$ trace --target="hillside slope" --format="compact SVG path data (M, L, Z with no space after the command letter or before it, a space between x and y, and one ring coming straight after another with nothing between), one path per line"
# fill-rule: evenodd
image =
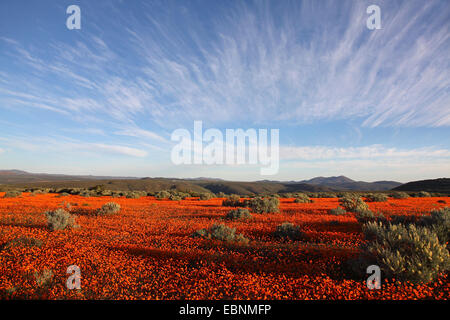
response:
M441 178L437 179L434 179L415 181L404 184L394 188L393 190L402 191L420 191L435 192L439 192L450 193L450 178Z

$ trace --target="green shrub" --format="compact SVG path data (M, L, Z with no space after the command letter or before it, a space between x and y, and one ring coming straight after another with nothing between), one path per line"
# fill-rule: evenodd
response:
M436 234L441 244L447 244L450 240L450 207L445 207L438 210L431 211L430 215L423 215L419 216L413 215L397 215L391 216L390 220L391 224L401 224L407 226L411 224L420 227L424 227L428 228Z
M319 198L335 198L338 196L334 193L328 192L320 192L316 194L316 197Z
M249 207L254 213L278 213L279 211L279 204L280 202L278 198L263 198L259 197L257 198L251 199L247 201L246 201L245 205Z
M388 196L386 194L380 193L374 193L367 196L368 200L372 202L386 202L388 200Z
M370 210L366 209L368 210L359 211L355 213L355 217L359 223L363 224L376 221L382 222L386 221L386 219L382 213L375 213Z
M95 195L90 191L88 190L81 190L78 195L84 197L91 197Z
M431 194L428 192L424 191L420 191L420 192L414 194L414 197L431 197Z
M303 193L299 193L297 194L296 195L296 199L293 201L296 203L310 203L313 201L308 197L309 196Z
M168 198L172 195L171 194L169 191L163 190L164 191L160 191L156 193L155 198L160 200L163 199L170 199Z
M169 200L175 201L179 201L182 200L182 197L176 194L172 194L169 196Z
M229 220L242 220L251 219L252 217L248 209L241 208L237 208L239 209L232 210L227 214L225 218Z
M125 198L132 199L138 199L145 195L144 194L143 192L135 191L129 191L131 192L127 192L125 196L127 197ZM145 194L146 196L146 193Z
M62 230L67 228L71 228L75 227L75 222L73 217L66 211L62 209L56 209L58 210L45 212L45 214L47 218L48 227L53 231L58 230Z
M97 214L100 215L110 215L114 214L119 213L121 208L120 205L114 202L109 202L105 204L98 210Z
M204 192L206 193L201 193L199 196L199 200L209 200L213 198L215 196L211 193Z
M381 268L385 277L404 281L408 281L416 283L423 282L429 282L435 279L439 274L450 270L450 259L449 252L444 244L441 244L436 234L427 228L421 227L417 227L414 225L405 226L401 224L385 224L378 222L370 222L363 227L363 232L367 240L369 241L365 248L364 254L372 257L377 265Z
M285 239L294 240L294 241L303 239L305 238L305 234L301 231L299 226L296 226L291 223L287 222L284 223L276 227L274 234L275 237Z
M404 199L409 198L409 195L405 192L394 192L396 193L392 193L391 196L396 199Z
M4 198L13 198L20 197L22 194L22 192L16 191L7 191L4 196Z
M224 224L214 224L208 229L202 229L195 232L192 236L194 237L199 237L208 239L212 239L229 242L239 242L248 243L249 240L241 234L236 235L236 229L228 227Z
M339 199L340 205L348 212L352 212L354 213L359 212L363 212L369 210L369 206L358 196L346 196Z
M346 212L346 210L340 207L336 207L338 208L331 209L329 210L329 214L334 215L344 215Z
M223 206L234 207L244 206L242 205L244 204L240 201L240 197L241 196L234 194L231 195L226 197L226 198L222 203Z

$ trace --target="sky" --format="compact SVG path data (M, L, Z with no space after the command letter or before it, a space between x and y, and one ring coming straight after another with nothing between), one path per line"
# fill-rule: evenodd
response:
M363 1L335 0L287 1L229 1L207 0L172 1L104 0L88 1L42 0L38 1L2 0L0 4L0 169L18 169L34 172L149 177L214 177L232 180L300 180L320 176L345 175L353 179L366 181L393 180L404 182L450 176L450 4L448 0ZM171 151L176 143L170 139L174 130L181 128L192 131L195 120L202 121L204 129L279 129L280 161L278 174L262 177L259 165L175 165L171 160ZM365 24L370 15L365 11L370 4L380 6L381 29L369 30ZM68 30L66 8L77 4L81 12L81 29Z

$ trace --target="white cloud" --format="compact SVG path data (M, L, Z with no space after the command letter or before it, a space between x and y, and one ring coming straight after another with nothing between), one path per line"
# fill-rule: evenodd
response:
M448 59L450 48L448 10L441 10L446 1L407 1L396 4L385 2L382 6L382 30L369 31L366 27L366 4L362 2L322 1L319 9L315 1L285 2L280 7L269 1L253 4L241 3L217 14L221 19L199 21L195 11L184 10L183 21L174 22L178 11L168 7L158 7L158 15L149 15L147 20L137 20L125 10L121 14L124 34L115 34L101 39L96 35L87 34L83 42L67 43L51 42L52 53L44 48L28 47L11 38L0 38L10 48L8 56L12 61L30 67L26 78L13 73L4 102L23 106L40 107L49 111L68 112L73 119L90 119L94 116L105 121L110 118L124 123L145 117L163 127L175 126L198 118L213 123L244 121L255 123L298 123L361 117L364 126L450 126L450 97L447 93L450 82ZM126 57L108 42L112 39L118 40L127 51ZM28 97L12 89L19 84ZM75 85L87 90L66 90ZM56 78L61 84L46 80Z
M136 157L145 157L148 153L145 151L134 148L124 146L114 145L110 145L94 143L92 144L87 144L78 146L82 149L85 149L94 151L97 150L101 152L105 152L109 153L118 154Z
M336 147L318 146L296 147L290 147L284 146L280 147L280 158L286 160L325 160L334 159L338 160L343 159L371 159L382 158L386 159L399 158L405 159L416 158L428 159L429 158L450 158L450 150L444 149L438 149L433 147L409 149L387 148L381 145L370 145L372 146L340 148Z
M148 139L155 140L161 142L167 142L167 139L166 139L159 135L151 131L146 130L135 127L131 127L115 132L116 135L121 135L135 137L143 139Z
M83 142L63 137L2 137L0 140L12 147L28 151L37 152L55 152L69 154L73 152L85 152L97 155L112 154L136 157L144 157L148 155L147 151L132 147L122 145L99 143Z

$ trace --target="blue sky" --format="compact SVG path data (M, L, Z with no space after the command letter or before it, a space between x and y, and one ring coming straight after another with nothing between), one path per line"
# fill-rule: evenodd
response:
M202 120L205 128L271 128L280 129L280 171L269 179L294 180L343 174L358 180L390 180L407 181L448 176L450 171L450 29L450 6L448 0L408 1L321 1L139 1L135 0L57 1L2 0L0 6L0 168L53 173L136 176L194 177L205 176L241 180L256 180L269 178L260 176L259 166L175 166L170 162L171 134L178 127L193 131L193 120ZM66 8L73 3L81 7L81 30L66 29ZM368 30L366 7L376 3L381 9L381 30Z

